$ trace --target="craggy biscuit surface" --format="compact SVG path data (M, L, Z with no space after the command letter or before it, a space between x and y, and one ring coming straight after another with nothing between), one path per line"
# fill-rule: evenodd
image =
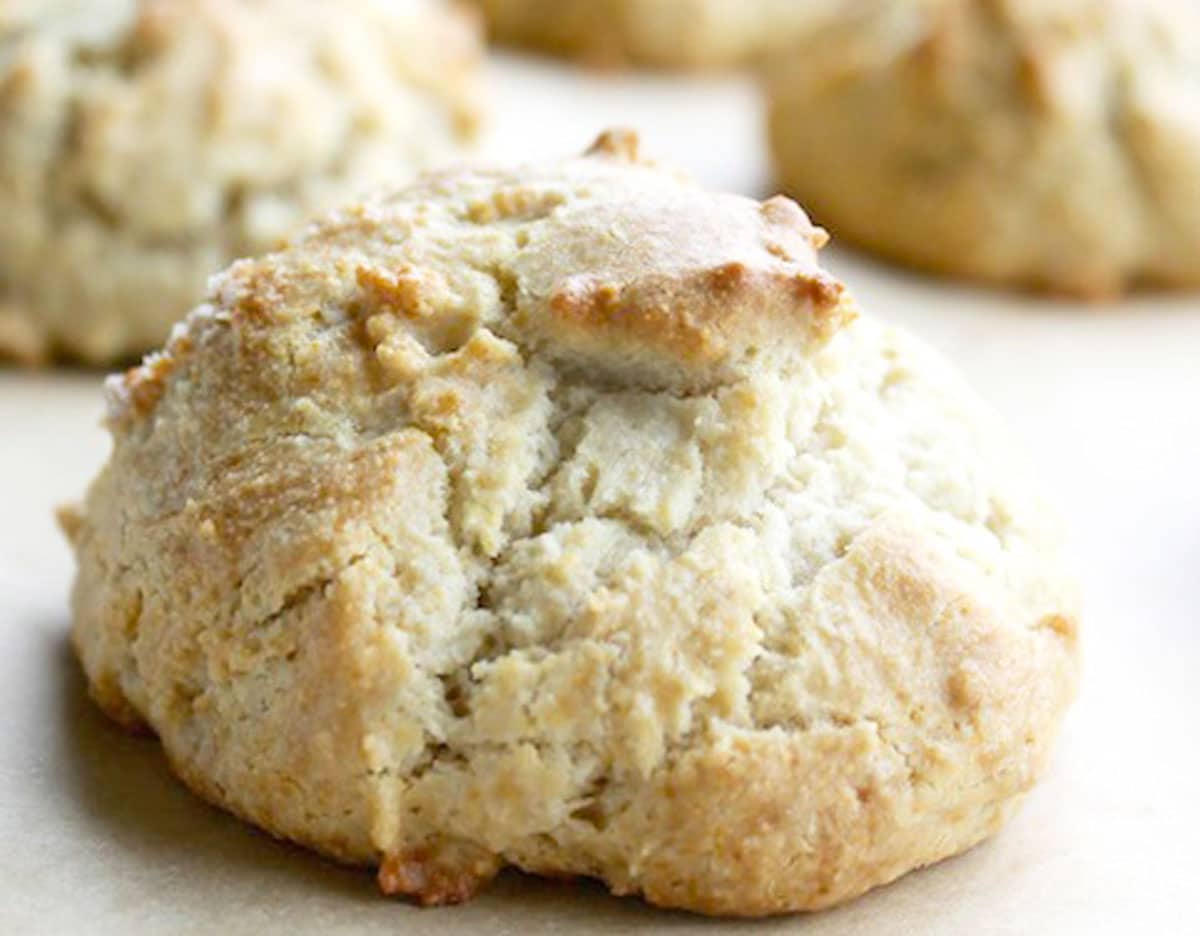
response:
M584 158L512 170L454 170L329 216L280 253L234 264L163 351L109 385L113 456L67 525L78 557L74 640L97 701L120 721L153 727L179 775L197 792L273 832L347 861L378 866L382 889L434 904L465 900L505 864L544 874L598 876L616 892L710 914L758 915L828 906L969 847L997 829L1037 778L1076 683L1076 600L1050 510L1029 486L1004 434L937 357L905 335L857 315L846 290L817 266L822 235L792 202L716 195L638 159L632 138L610 133Z
M959 276L1092 297L1108 297L1138 285L1197 287L1200 281L1200 7L1190 0L850 0L835 21L780 57L771 70L771 135L781 181L835 235L912 265Z
M0 355L37 362L58 354L95 363L130 358L162 344L172 325L203 297L206 278L239 257L272 249L308 216L381 181L407 177L468 135L475 116L474 78L481 45L475 23L434 0L345 0L336 4L289 0L0 0Z

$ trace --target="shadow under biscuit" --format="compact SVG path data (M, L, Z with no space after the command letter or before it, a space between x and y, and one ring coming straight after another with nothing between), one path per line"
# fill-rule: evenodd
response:
M53 661L60 702L59 762L66 768L63 780L79 809L79 815L114 846L153 864L176 865L201 874L208 868L276 877L283 874L313 886L364 899L376 897L370 876L354 869L342 867L291 844L274 839L196 797L171 772L157 740L151 733L131 733L110 721L89 698L84 677L67 639L59 641Z

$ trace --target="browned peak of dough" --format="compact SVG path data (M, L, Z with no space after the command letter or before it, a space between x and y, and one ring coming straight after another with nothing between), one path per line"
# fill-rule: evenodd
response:
M510 170L459 169L428 175L409 189L344 209L324 220L280 253L236 264L215 282L209 304L194 316L165 352L112 386L118 416L149 411L171 371L170 359L196 342L197 333L213 327L236 328L246 344L280 357L353 319L394 381L461 347L483 329L552 366L586 374L600 384L685 393L703 392L764 369L787 370L826 341L854 315L843 286L818 266L817 251L827 238L793 201L779 197L764 202L705 191L685 177L639 159L636 135L612 130L580 158Z

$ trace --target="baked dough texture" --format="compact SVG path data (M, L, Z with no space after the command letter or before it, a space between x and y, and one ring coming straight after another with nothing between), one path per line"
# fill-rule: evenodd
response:
M604 66L629 64L670 69L704 69L728 67L757 60L788 37L808 29L818 15L842 0L475 0L485 13L492 35L501 41L526 46Z
M475 77L482 38L476 20L433 0L343 0L337 4L273 0L0 0L0 354L37 363L55 355L96 363L131 358L164 343L172 325L204 296L206 278L238 257L274 249L300 221L380 182L408 177L470 136L475 120Z
M908 264L956 276L1102 299L1137 286L1196 287L1200 279L1200 5L1187 0L857 0L774 63L769 81L771 138L782 183L835 235Z
M998 829L1039 774L1076 682L1076 599L1052 518L993 419L934 354L902 333L857 315L846 289L817 266L822 234L793 202L708 194L683 177L639 160L631 136L607 134L586 157L514 170L450 170L327 217L281 252L233 264L160 354L109 383L112 459L65 524L78 556L74 640L96 700L119 721L152 727L181 778L200 794L274 833L348 862L378 866L382 889L434 904L464 900L505 864L542 874L597 876L617 893L710 914L759 915L828 906L969 847Z

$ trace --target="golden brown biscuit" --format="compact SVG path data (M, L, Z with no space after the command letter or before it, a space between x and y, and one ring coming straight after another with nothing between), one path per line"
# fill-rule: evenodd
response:
M771 74L771 136L782 184L839 237L909 264L958 276L1093 297L1111 296L1137 284L1195 287L1200 276L1200 111L1195 90L1200 76L1200 6L1184 0L856 0L839 19L780 57Z
M1036 779L1075 687L1077 604L1052 518L991 418L930 350L856 313L846 291L816 263L823 236L792 202L715 195L637 158L630 137L610 134L586 158L509 170L455 170L330 216L280 253L233 265L160 355L109 384L113 456L67 527L78 554L74 639L97 701L120 720L151 725L181 777L199 793L269 830L349 862L378 866L382 889L434 904L465 899L505 864L544 874L598 876L616 892L705 913L757 915L828 906L967 848L996 830Z
M293 0L41 0L0 4L0 355L35 361L59 354L95 363L130 358L161 344L175 323L203 296L205 280L237 257L272 249L306 216L384 180L407 177L466 138L474 121L474 78L481 45L475 23L433 0L351 0L332 5Z

